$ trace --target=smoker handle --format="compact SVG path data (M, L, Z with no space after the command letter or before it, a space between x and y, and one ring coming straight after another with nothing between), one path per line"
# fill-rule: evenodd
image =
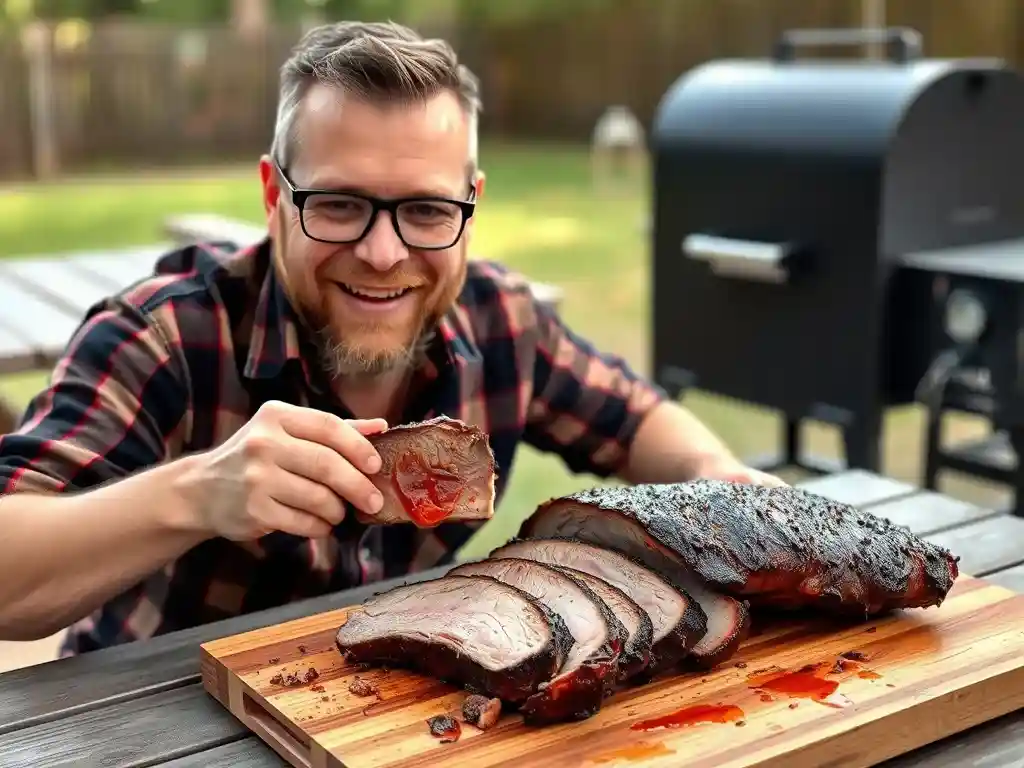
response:
M707 262L713 272L719 276L737 278L760 282L787 283L790 276L790 261L793 251L788 244L741 240L701 234L691 234L682 241L682 251L690 259Z
M923 45L921 33L910 27L892 27L887 28L812 29L797 29L784 31L775 45L774 58L778 61L792 61L795 57L797 46L847 46L885 43L892 61L902 63L921 58Z

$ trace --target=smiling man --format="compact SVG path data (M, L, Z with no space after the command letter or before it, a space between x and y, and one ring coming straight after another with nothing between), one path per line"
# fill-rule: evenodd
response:
M251 250L193 246L166 255L153 276L94 308L74 335L47 388L34 399L19 430L0 439L0 639L32 639L71 626L63 652L77 654L443 563L475 530L467 524L431 528L364 525L346 510L379 511L382 499L368 478L381 464L366 436L398 424L444 414L478 425L490 435L501 493L521 442L559 455L571 470L636 482L712 477L744 482L779 482L745 467L698 421L617 358L601 353L534 299L525 280L494 263L469 260L468 251L485 176L477 165L477 83L443 41L427 41L398 25L343 23L310 31L283 68L275 141L259 165L269 237Z

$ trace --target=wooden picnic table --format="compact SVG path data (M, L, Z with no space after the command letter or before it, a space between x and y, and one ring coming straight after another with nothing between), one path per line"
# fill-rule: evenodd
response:
M286 764L206 692L200 684L199 644L213 639L349 605L396 584L398 580L371 585L122 646L0 674L0 764L6 768L26 768L89 765L182 768L261 768ZM1019 591L1024 589L1024 520L863 471L848 471L803 482L801 486L831 498L865 507L961 554L961 571ZM1024 714L1019 711L884 763L892 768L950 768L1018 766L1024 753ZM447 569L429 570L405 579L412 581L435 577Z

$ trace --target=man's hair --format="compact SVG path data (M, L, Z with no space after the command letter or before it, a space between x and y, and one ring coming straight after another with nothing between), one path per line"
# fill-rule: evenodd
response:
M449 43L439 39L425 39L408 27L392 22L341 22L315 27L302 37L280 70L279 101L271 153L284 169L293 161L297 136L296 129L303 99L311 85L318 83L338 88L364 99L379 101L424 101L446 90L457 95L467 115L470 139L470 163L475 165L477 158L477 137L478 115L481 108L478 80L469 69L459 63L457 55Z

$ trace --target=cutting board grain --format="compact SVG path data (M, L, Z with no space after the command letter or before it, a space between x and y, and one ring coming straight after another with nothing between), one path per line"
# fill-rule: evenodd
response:
M202 673L205 689L294 766L364 768L479 768L495 766L691 766L695 768L869 766L1024 706L1024 597L982 580L962 576L941 608L913 610L854 625L815 620L764 621L733 658L711 673L673 675L615 694L599 714L586 721L541 728L529 728L511 713L485 733L463 723L461 739L447 744L430 735L426 721L435 714L459 713L464 693L432 679L397 670L360 670L345 664L333 644L334 632L346 620L346 608L202 644ZM379 688L379 697L356 697L348 688L356 675ZM651 728L651 720L668 717L671 727Z

